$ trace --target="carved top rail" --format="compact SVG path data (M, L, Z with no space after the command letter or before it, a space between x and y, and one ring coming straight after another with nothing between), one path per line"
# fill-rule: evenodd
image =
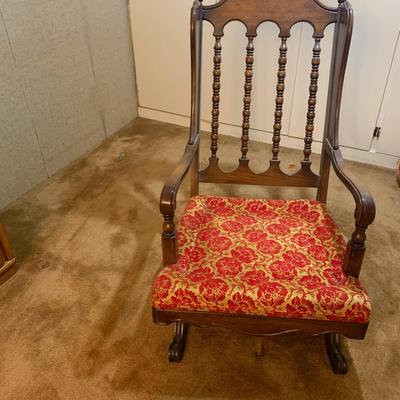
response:
M223 35L223 31L226 24L232 21L239 21L246 25L247 31L247 36L254 37L257 35L257 29L260 24L267 21L273 22L277 24L280 30L280 36L288 37L292 26L298 22L308 22L314 27L314 37L323 37L324 30L328 25L337 21L338 9L325 6L318 0L222 0L215 5L203 6L203 19L209 21L214 27L214 35ZM339 0L340 3L345 0Z

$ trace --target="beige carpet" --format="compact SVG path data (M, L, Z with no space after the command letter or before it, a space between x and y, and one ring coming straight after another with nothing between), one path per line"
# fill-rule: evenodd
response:
M1 399L287 399L400 399L400 347L399 340L400 268L400 192L396 185L393 171L351 162L352 171L370 188L377 201L377 220L368 233L368 250L361 278L373 301L373 314L366 341L345 341L345 348L351 364L348 376L334 376L330 370L322 339L294 334L263 339L267 355L260 361L254 357L255 339L216 328L205 330L192 328L189 334L185 358L181 364L168 364L167 349L171 334L171 327L159 327L152 324L150 306L150 286L161 261L159 234L162 222L158 210L158 200L163 181L173 168L186 140L187 129L138 118L133 124L89 155L13 203L0 217L6 227L17 254L19 270L14 278L0 287L0 395ZM332 178L328 207L348 235L352 231L353 199L337 179ZM250 196L293 197L313 196L314 190L267 190L262 188L209 186L202 187L202 193L225 193ZM221 140L221 158L227 168L233 166L240 154L238 140L224 136ZM251 165L260 171L270 157L270 147L252 142L249 155L259 160ZM284 149L282 159L301 160L301 152ZM204 140L203 160L207 157L208 140Z

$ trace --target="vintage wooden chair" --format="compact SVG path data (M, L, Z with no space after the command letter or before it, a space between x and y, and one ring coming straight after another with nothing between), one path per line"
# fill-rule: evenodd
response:
M340 349L340 336L363 340L367 330L370 311L370 302L358 279L365 250L366 230L375 218L374 202L369 192L357 184L343 166L338 134L340 105L345 72L352 32L353 16L351 5L345 0L339 0L338 8L330 8L315 0L222 0L215 5L203 6L201 0L195 0L191 16L191 47L192 87L190 136L181 160L162 191L160 209L164 219L162 243L164 265L153 285L153 319L156 324L174 324L173 340L169 348L169 361L180 361L183 354L187 327L191 324L202 327L219 326L254 335L272 335L289 332L301 332L313 335L325 335L327 351L333 371L339 373L347 373L347 363ZM279 152L287 57L287 43L292 25L300 21L311 23L314 30L307 118L305 133L304 158L298 171L290 176L280 169ZM256 175L249 167L248 150L254 53L254 40L257 35L257 28L264 20L278 24L281 39L272 152L269 169ZM237 169L232 172L223 172L217 164L222 40L225 25L235 19L246 25L248 39L245 74L241 156ZM203 20L213 24L215 39L213 81L211 151L208 168L199 171L200 89L202 28ZM321 44L325 29L330 24L335 24L333 48L324 138L319 175L312 172L310 159L318 86ZM204 196L199 196L199 182L317 188L317 200L262 200ZM337 225L329 215L325 207L331 163L337 175L355 199L355 230L347 244ZM179 222L179 233L174 220L177 193L182 181L190 169L191 173L191 198Z

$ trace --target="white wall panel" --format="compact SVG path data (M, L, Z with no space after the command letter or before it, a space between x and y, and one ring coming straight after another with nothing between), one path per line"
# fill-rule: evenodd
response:
M393 54L400 25L400 5L398 0L382 0L377 2L370 0L352 0L355 15L354 32L345 85L341 119L341 143L346 146L362 149L368 149L381 102Z
M161 0L156 0L150 3L144 0L131 1L132 17L132 31L136 57L136 65L140 106L147 108L188 116L190 112L190 57L189 20L192 0L171 0L168 4L168 18L165 18L165 3ZM255 40L255 54L252 116L251 120L253 128L271 132L273 123L280 40L277 27L272 22L260 25L258 36ZM244 25L239 22L232 22L226 26L222 44L221 109L221 122L237 126L242 124L243 92L246 48L247 42ZM203 51L202 112L202 120L210 121L212 89L212 61L214 41L211 24L204 22ZM283 125L283 132L287 134L293 94L300 30L300 25L296 25L292 31L292 36L288 43L289 50L288 55L291 61L288 65L284 111L287 117Z
M382 99L400 26L400 6L397 0L383 0L378 4L371 0L351 0L355 17L353 35L345 82L343 95L340 128L340 145L367 151L368 150ZM306 102L309 80L308 75L313 43L311 36L311 29L304 23L301 43L293 110L290 128L290 135L296 137L302 137L305 128ZM326 100L333 34L332 27L327 29L325 38L321 42L322 49L317 109L314 140L321 140L323 135ZM326 5L334 6L338 3L334 0L325 0ZM375 156L371 154L371 162ZM395 153L400 156L400 152Z
M400 31L399 33L397 46L393 61L389 78L387 84L387 88L378 121L378 126L381 126L381 136L379 141L377 144L377 150L380 152L391 155L400 155L400 114L399 110L400 102Z
M190 62L189 31L190 0L170 0L167 7L162 0L148 1L139 0L131 2L132 22L132 32L134 43L136 72L138 79L137 83L140 105L150 108L166 110L172 113L188 115L190 111L190 103L186 100L190 98ZM168 19L165 14L167 8L169 11Z
M314 31L309 24L303 22L302 27L299 50L299 60L296 75L296 84L293 102L293 106L290 124L290 130L289 135L295 137L304 138L307 119L308 102L310 79L312 51L315 41L312 36ZM317 141L321 141L323 136L328 89L333 38L333 24L325 30L325 36L321 42L321 59L319 71L320 73L318 84L316 115L314 123L315 128L313 138Z

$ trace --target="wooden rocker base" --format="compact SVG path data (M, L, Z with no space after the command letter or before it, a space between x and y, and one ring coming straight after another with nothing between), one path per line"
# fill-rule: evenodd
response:
M179 362L182 360L185 347L186 338L189 325L194 325L200 327L204 327L218 326L234 330L241 333L250 334L256 336L267 336L293 332L302 332L313 336L324 335L327 354L331 365L332 371L336 374L346 374L348 370L348 366L347 361L341 349L340 342L341 337L345 336L354 339L363 339L369 323L363 324L349 323L334 321L319 321L311 320L297 321L297 327L295 327L293 319L273 318L267 318L263 317L205 313L199 312L171 311L153 309L153 320L156 324L163 325L174 324L173 339L169 347L169 362ZM264 352L262 346L262 342L257 341L256 351L255 353L256 357L262 357Z
M332 370L335 374L346 374L348 371L348 366L347 361L341 350L340 341L340 335L335 333L330 333L325 335L325 343L327 352L331 366Z
M180 321L174 323L173 339L169 347L168 352L169 362L179 362L182 360L185 348L186 337L187 335L188 325Z
M302 320L290 318L279 318L237 314L185 311L163 310L153 308L153 322L160 325L165 325L181 323L204 328L214 326L230 329L242 333L257 336L266 336L294 332L300 332L313 336L334 333L338 333L350 339L364 339L368 327L368 323L364 324L338 321L312 320Z

